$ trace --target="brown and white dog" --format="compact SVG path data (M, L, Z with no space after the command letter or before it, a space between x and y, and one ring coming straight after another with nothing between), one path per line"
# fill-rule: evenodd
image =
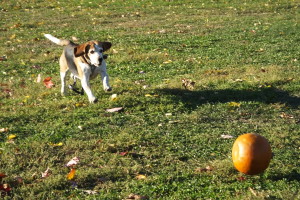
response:
M91 41L78 45L69 40L59 39L49 34L45 34L44 36L53 42L61 46L65 46L65 47L59 61L60 65L61 89L62 96L66 94L66 76L69 71L71 75L74 80L73 86L69 86L71 89L76 83L76 78L81 79L81 84L83 89L87 95L90 103L94 103L97 102L97 98L93 94L91 90L89 81L94 78L99 74L101 74L103 85L104 91L110 91L112 90L109 84L109 77L106 70L106 64L105 59L108 57L102 53L111 48L112 44L108 42Z

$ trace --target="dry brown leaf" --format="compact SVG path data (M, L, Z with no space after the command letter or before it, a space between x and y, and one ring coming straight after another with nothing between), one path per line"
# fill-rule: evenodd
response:
M78 157L75 157L71 159L66 165L68 167L72 167L78 164L80 160L79 159Z
M111 112L109 113L117 112L121 112L123 109L123 107L115 107L117 108L106 109L106 112Z
M1 128L0 131L0 133L8 132L10 130L7 128Z
M140 174L135 177L135 178L139 180L145 180L147 177L144 175Z
M221 138L226 139L230 139L234 137L230 135L229 135L221 135Z
M135 194L131 194L124 200L133 200L131 199L136 200L145 200L149 199L149 197Z
M73 167L68 174L67 177L68 180L70 180L74 179L76 171L75 167L74 169Z
M51 88L55 85L54 84L51 79L52 79L52 77L49 77L45 78L43 82L44 82L44 84L47 88Z
M7 58L5 56L1 56L3 57L0 57L0 61L7 61Z
M195 171L196 172L200 173L199 172L201 173L204 172L208 172L213 170L214 169L210 166L206 166L205 168L196 168Z
M40 83L41 81L41 74L38 74L36 81L36 83Z
M288 119L292 119L295 118L291 115L285 113L281 113L280 116L281 118Z
M189 89L190 90L194 89L195 85L195 81L189 80L191 79L185 79L185 78L180 81L182 81L182 85L185 89Z
M92 194L97 194L98 192L94 190L83 190L84 192L91 195L91 194L94 195Z
M50 168L49 167L44 171L46 172L42 172L42 178L46 178L46 177L50 176L51 172Z
M15 180L17 184L22 184L24 182L22 177L18 176L19 177L15 177Z
M253 189L250 187L249 188L250 192L255 196L258 196L257 192Z

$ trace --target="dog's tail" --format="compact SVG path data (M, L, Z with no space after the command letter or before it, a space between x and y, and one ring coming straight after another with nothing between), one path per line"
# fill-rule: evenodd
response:
M60 39L59 39L55 37L50 34L44 34L45 37L48 38L48 39L56 44L60 45L61 46L65 46L70 44L71 42L70 40Z

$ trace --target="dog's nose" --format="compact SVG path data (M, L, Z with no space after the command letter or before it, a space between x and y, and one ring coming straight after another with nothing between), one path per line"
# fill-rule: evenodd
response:
M103 58L99 58L99 62L101 66L103 59Z

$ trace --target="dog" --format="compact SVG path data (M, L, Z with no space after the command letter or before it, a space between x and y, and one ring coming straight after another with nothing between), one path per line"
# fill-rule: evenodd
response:
M75 88L76 82L76 78L81 80L82 91L81 92L83 95L83 91L87 94L89 102L93 103L97 102L97 99L92 92L90 85L90 80L95 78L99 74L101 75L103 86L104 91L111 91L112 89L109 84L109 77L107 73L105 60L108 56L102 53L111 48L112 44L108 42L91 41L81 44L76 44L72 41L63 39L59 39L55 37L50 34L45 34L44 36L51 41L61 46L65 46L62 54L59 61L60 67L61 89L61 94L66 96L66 77L69 72L71 73L71 77L74 81L73 85L69 85L69 88L80 94Z

